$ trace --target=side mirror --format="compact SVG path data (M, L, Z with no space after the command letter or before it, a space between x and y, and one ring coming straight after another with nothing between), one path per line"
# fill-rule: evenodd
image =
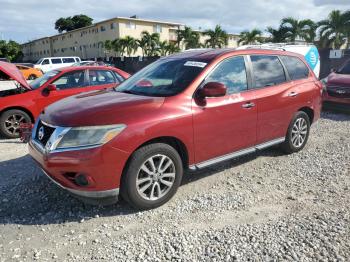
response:
M199 91L199 95L203 97L218 97L225 96L226 94L227 89L225 85L221 83L217 82L207 82Z
M48 91L53 91L57 90L56 85L52 84L50 84L46 87Z
M43 96L47 96L49 95L51 91L57 90L56 85L52 84L50 84L42 90L42 94Z

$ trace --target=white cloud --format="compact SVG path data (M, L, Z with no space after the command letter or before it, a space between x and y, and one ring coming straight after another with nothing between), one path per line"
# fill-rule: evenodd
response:
M92 0L53 0L49 1L29 0L24 1L18 0L1 0L0 19L0 37L9 38L22 42L41 37L55 34L54 23L59 18L83 13L93 18L95 22L113 17L137 15L141 18L156 19L183 23L191 26L196 29L207 29L219 24L229 32L236 33L254 28L264 29L268 26L277 26L283 17L292 16L298 19L310 18L317 21L325 18L331 10L336 9L345 10L350 9L350 4L348 0L268 0L264 1L254 0L236 1L235 3L231 0L174 0L170 1L158 0L131 0L127 1L113 0L96 1Z

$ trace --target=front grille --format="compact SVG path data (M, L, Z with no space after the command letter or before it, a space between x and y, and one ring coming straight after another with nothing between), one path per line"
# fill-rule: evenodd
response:
M52 127L47 125L40 120L39 121L36 131L35 138L37 142L38 142L45 147L52 134L55 130L56 129Z
M350 98L350 87L332 86L328 87L327 86L327 91L328 95L333 97L340 98Z

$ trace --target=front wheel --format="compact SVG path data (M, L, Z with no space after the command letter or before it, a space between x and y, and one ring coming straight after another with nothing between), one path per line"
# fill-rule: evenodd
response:
M21 110L14 109L12 110L8 110L1 114L0 119L0 132L4 137L9 138L18 138L20 134L19 132L20 130L20 124L25 123L31 123L31 119L29 115L25 112Z
M183 172L183 168L181 158L176 150L172 147L166 144L160 143L155 143L139 148L131 157L122 178L121 191L122 197L134 207L138 209L146 209L155 208L169 201L176 192L181 182Z
M285 141L282 145L282 149L288 154L300 151L304 148L308 140L309 135L310 131L310 120L308 116L305 112L299 111L294 116L289 126L286 137Z

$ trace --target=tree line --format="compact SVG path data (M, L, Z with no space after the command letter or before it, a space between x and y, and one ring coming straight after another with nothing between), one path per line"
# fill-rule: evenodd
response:
M350 10L342 12L339 10L334 10L329 13L327 18L318 22L307 19L299 20L292 17L287 17L282 19L278 28L268 27L265 30L268 36L264 36L262 31L258 29L253 29L250 31L244 31L239 34L238 44L242 45L273 42L272 43L294 42L300 40L315 44L320 48L333 48L338 49L346 43L349 48L350 44ZM114 51L121 56L125 54L130 56L137 51L140 46L143 56L154 56L158 55L163 56L180 51L181 47L185 49L200 48L221 48L227 46L229 36L226 31L222 29L219 24L212 30L207 30L202 33L205 38L204 44L200 42L201 33L187 26L182 30L177 31L177 43L162 41L161 43L159 34L155 33L151 34L146 31L142 32L141 39L136 39L129 36L111 41L107 40L105 43L105 48L110 51Z

